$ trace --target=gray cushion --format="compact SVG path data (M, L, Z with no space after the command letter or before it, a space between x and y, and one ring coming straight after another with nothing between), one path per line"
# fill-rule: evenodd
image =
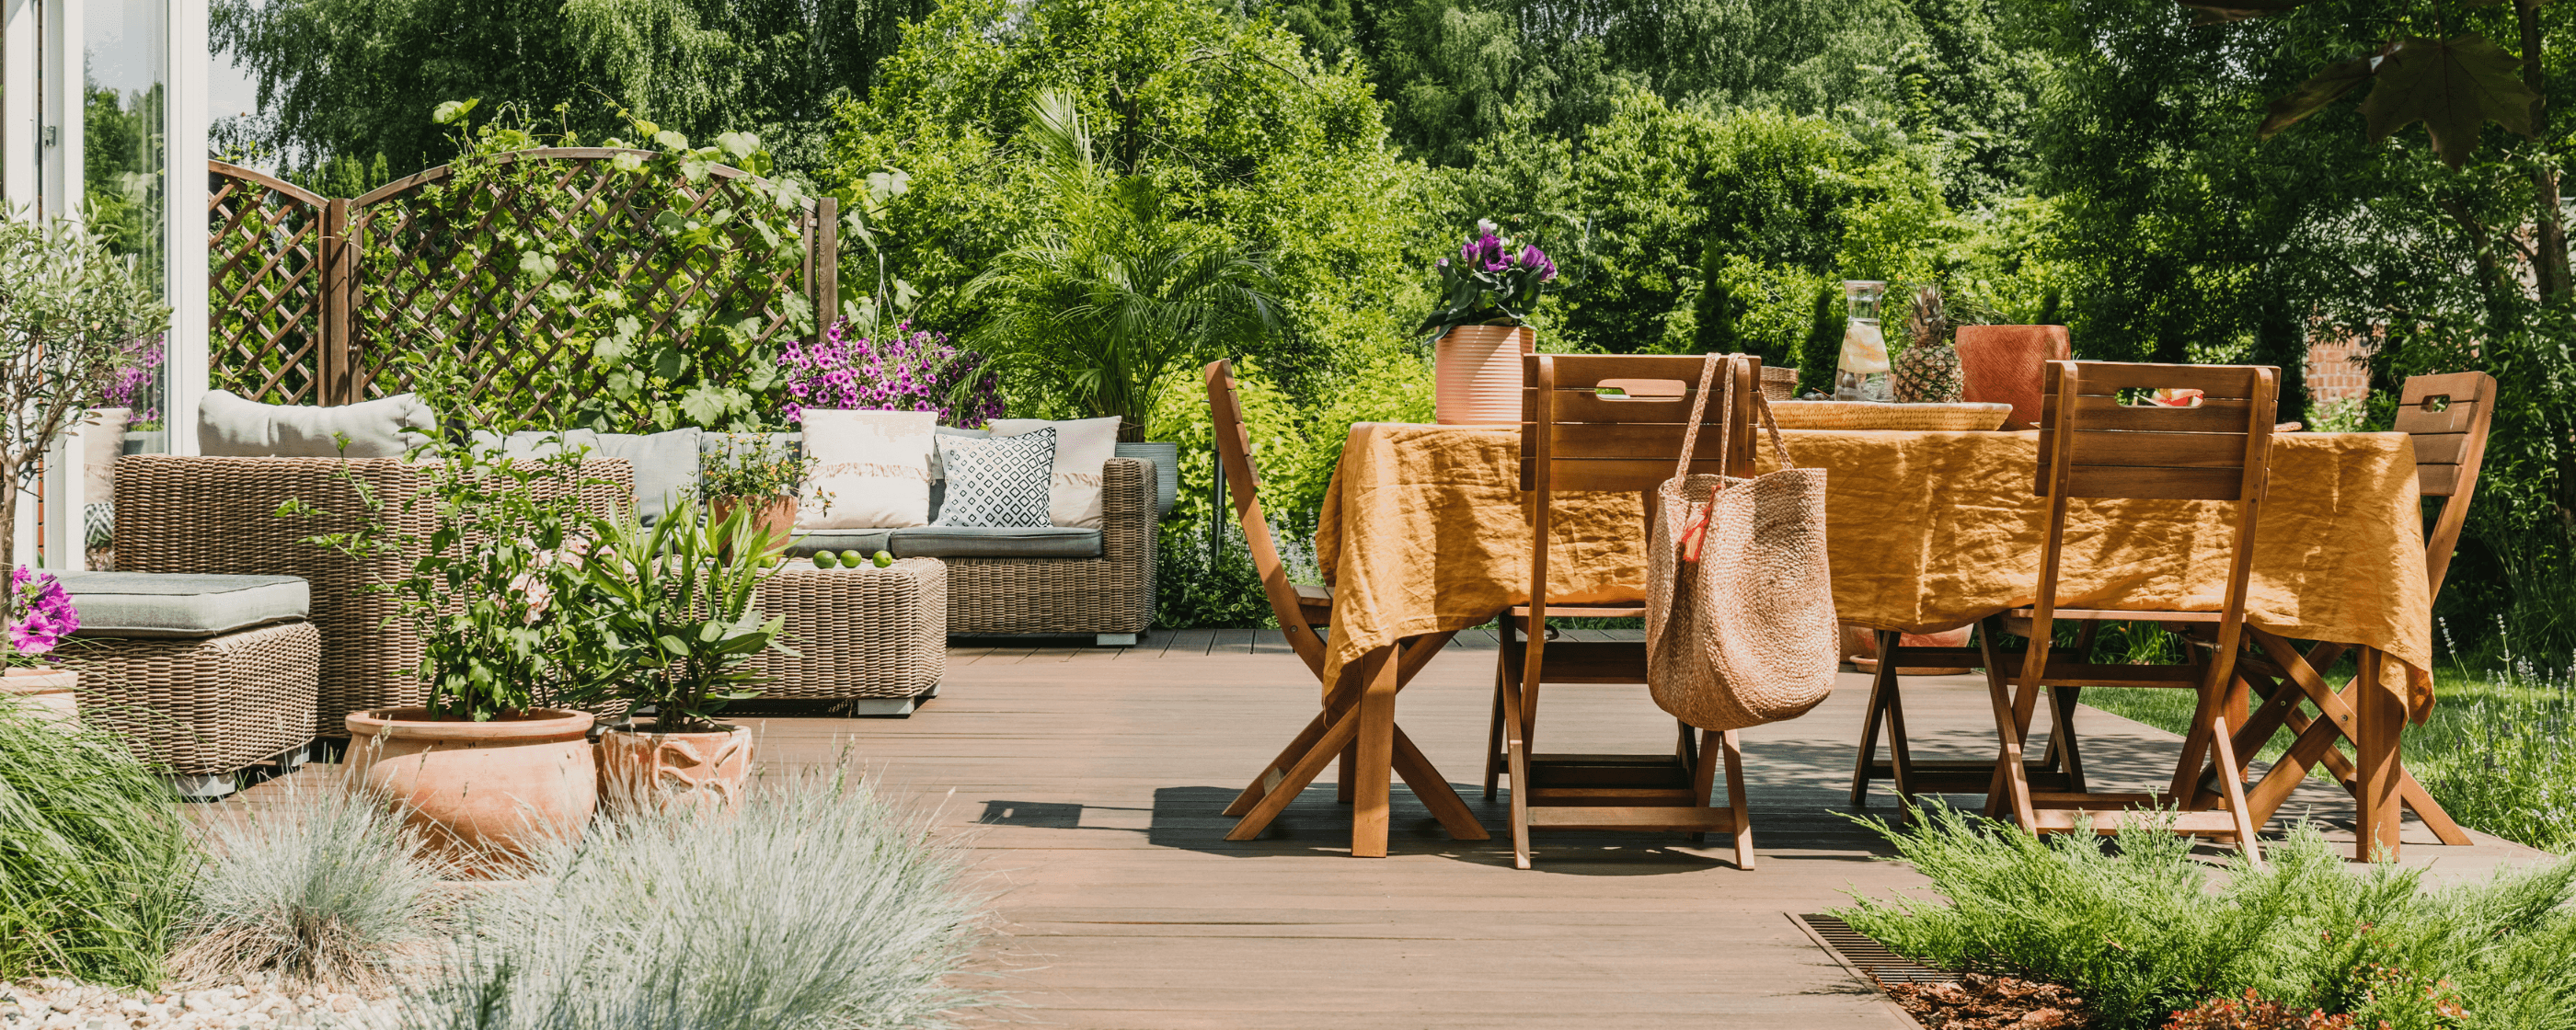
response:
M304 618L309 614L310 590L306 580L292 576L171 574L120 572L64 572L55 574L72 599L80 624L77 637L206 637L271 622Z
M723 455L729 447L737 447L748 453L758 443L765 439L774 452L783 447L785 454L799 457L802 453L802 432L770 433L742 433L702 432L700 438L700 453L703 459L711 459Z
M837 553L843 551L856 551L865 556L873 556L877 551L888 550L888 529L840 529L798 533L791 541L787 549L788 557L808 558L818 551L827 550Z
M890 551L897 557L935 557L1056 558L1087 559L1102 555L1102 536L1100 530L1062 527L974 527L922 526L892 530Z
M703 432L694 427L653 434L596 434L595 452L598 457L625 459L630 463L634 478L637 512L644 525L651 526L669 511L688 509L694 502Z
M201 397L198 419L200 453L210 456L396 458L436 436L436 418L426 403L409 393L356 404L328 407L282 406L256 403L224 390L212 390ZM337 436L348 438L345 452L339 444Z
M599 446L599 434L587 429L519 431L504 436L483 430L472 430L471 439L478 452L494 453L509 460L553 458L565 451L585 448L597 450Z

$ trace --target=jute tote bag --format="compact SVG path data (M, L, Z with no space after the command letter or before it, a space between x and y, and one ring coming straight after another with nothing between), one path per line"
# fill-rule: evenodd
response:
M1826 471L1794 467L1768 404L1758 393L1751 394L1781 469L1752 479L1689 474L1689 461L1720 364L1743 359L1711 354L1706 361L1674 477L1661 483L1653 496L1657 509L1649 542L1647 613L1648 680L1652 697L1662 709L1696 728L1720 732L1798 717L1828 697L1837 670L1839 633L1831 592L1826 543ZM1735 376L1725 376L1725 413L1735 411ZM1721 421L1720 454L1728 453L1734 417Z

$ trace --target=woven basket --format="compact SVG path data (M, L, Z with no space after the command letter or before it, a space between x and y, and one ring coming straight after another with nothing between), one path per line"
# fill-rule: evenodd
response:
M1960 403L1898 404L1852 401L1774 401L1771 407L1782 429L1948 431L1991 431L2000 427L2013 411L2012 405L1999 403Z
M1766 365L1760 369L1760 388L1765 399L1776 402L1794 400L1801 370L1794 367L1777 367Z

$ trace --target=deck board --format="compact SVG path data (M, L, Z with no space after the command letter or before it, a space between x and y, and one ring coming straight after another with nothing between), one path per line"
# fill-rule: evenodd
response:
M1314 711L1316 683L1287 649L1253 654L1255 630L1157 631L1132 651L1075 641L959 643L940 696L906 719L751 719L766 769L852 763L898 796L936 811L943 836L971 849L980 888L992 893L1002 932L977 961L1017 1006L981 1014L1003 1022L1086 1028L1277 1028L1561 1026L1899 1028L1906 1026L1787 919L1845 903L1846 888L1883 896L1924 882L1842 813L1866 678L1845 673L1834 696L1804 719L1744 731L1761 868L1735 870L1724 836L1696 848L1676 834L1541 832L1535 871L1510 868L1506 796L1481 801L1482 750L1491 700L1491 630L1436 658L1399 700L1398 720L1497 837L1489 842L1452 842L1400 781L1394 790L1390 858L1349 858L1348 809L1336 802L1329 768L1258 841L1227 843L1223 805ZM1659 751L1671 745L1671 722L1635 687L1550 691L1539 718L1546 751ZM1908 679L1907 713L1922 757L1992 754L1985 690L1974 678ZM2097 780L2172 747L2173 736L2088 708L2077 714ZM2465 874L2535 854L2506 845L2443 849L2410 820L2407 859ZM2350 820L2332 789L2312 782L2289 806ZM1895 817L1891 793L1875 791L1868 814Z

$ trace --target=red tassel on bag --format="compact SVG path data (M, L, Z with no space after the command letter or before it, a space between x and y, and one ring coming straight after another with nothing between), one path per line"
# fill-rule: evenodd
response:
M1690 523L1686 525L1680 540L1682 561L1687 563L1699 561L1708 523L1714 509L1713 503L1702 508ZM1721 483L1715 490L1724 490L1725 484ZM1712 490L1712 502L1716 491Z

